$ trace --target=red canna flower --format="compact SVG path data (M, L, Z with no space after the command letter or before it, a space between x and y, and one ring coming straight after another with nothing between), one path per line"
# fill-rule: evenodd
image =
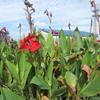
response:
M97 42L100 42L100 40L97 40Z
M4 27L0 30L5 31L6 31L6 28Z
M30 49L31 52L33 52L39 49L41 46L39 42L35 40L33 40L29 42L32 44L32 45Z
M52 34L54 33L55 34L59 34L59 33L53 30L51 30Z
M25 38L22 40L20 40L21 45L20 46L18 49L22 49L25 50L29 49L31 51L29 52L34 52L38 50L39 48L40 50L41 45L37 40L33 40L33 38L38 37L34 35L33 36L29 36Z
M30 49L30 46L25 43L24 41L20 40L21 45L20 46L18 49L21 49L25 50Z
M24 39L25 42L29 42L31 40L36 37L39 37L35 35L31 35L33 36L29 36L25 38Z

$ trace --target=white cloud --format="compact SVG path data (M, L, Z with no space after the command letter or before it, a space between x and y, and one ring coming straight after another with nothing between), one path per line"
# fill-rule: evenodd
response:
M36 25L34 26L43 27L44 27L44 28L48 25L44 22L35 21L37 22L33 23Z
M1 19L0 22L10 22L10 21L15 21L19 19L23 19L25 17L23 16L25 14L23 13L23 6L24 6L22 1L22 2L18 0L19 2L13 2L13 0L12 0L12 2L10 3L10 0L7 1L7 2L5 2L2 0L2 1L0 1L1 2L0 4L2 3L2 4L5 4L1 6L1 8L0 8L0 13L1 13L0 18ZM10 4L9 4L10 3Z
M79 30L89 31L90 23L90 21L92 17L91 6L89 2L91 0L29 0L29 2L33 4L33 6L35 9L36 10L34 14L33 12L32 18L33 17L36 27L44 28L48 28L49 24L50 24L47 16L43 13L46 9L50 12L52 12L53 17L52 18L52 24L53 28L59 28L60 26L66 29L68 24L70 21L73 31L77 25L79 28ZM29 28L27 20L25 18L25 12L23 8L25 8L25 6L23 2L25 0L0 0L0 5L1 3L0 10L0 28L4 27L2 26L4 25L8 27L8 29L12 28L13 30L18 31L17 25L20 23L22 24L22 28L23 32L28 32ZM100 2L99 0L95 0L97 4L100 4L99 2ZM14 38L14 35L13 36Z

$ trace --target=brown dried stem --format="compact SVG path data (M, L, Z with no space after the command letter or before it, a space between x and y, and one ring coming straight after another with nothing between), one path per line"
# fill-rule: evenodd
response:
M35 10L32 6L34 5L32 4L31 4L26 0L24 2L25 6L26 4L26 9L24 9L26 12L26 18L29 24L30 30L30 34L31 36L34 30L34 21L33 23L34 20L32 18L32 13L36 11Z
M44 13L45 14L47 15L50 23L50 27L51 27L52 19L52 13L50 12L49 14L48 10L45 10Z

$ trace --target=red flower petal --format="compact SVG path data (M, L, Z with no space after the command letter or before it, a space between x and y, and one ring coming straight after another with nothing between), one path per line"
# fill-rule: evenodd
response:
M97 40L97 42L100 42L100 40Z
M5 31L6 31L6 28L4 27L0 30Z
M23 39L25 40L20 40L21 45L20 46L18 49L22 49L27 50L28 49L32 52L36 51L36 50L40 49L41 45L38 41L32 39L39 36L32 35L34 36L29 36L25 38Z
M56 34L60 34L59 33L53 30L52 31L51 29L52 33Z
M26 43L21 40L20 41L21 45L20 46L18 49L24 49L25 50L30 49L30 46L26 44Z
M35 41L31 41L32 45L30 49L31 52L34 52L38 50L39 48L40 50L41 44L39 42L34 40Z
M29 36L25 38L24 39L25 43L26 41L29 42L29 40L34 38L39 36L31 35L33 36Z

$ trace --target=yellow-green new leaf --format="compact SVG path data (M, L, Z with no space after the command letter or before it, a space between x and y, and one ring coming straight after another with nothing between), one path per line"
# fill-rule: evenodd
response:
M72 73L68 71L67 71L65 75L65 79L67 84L72 86L75 87L77 83L77 77Z

